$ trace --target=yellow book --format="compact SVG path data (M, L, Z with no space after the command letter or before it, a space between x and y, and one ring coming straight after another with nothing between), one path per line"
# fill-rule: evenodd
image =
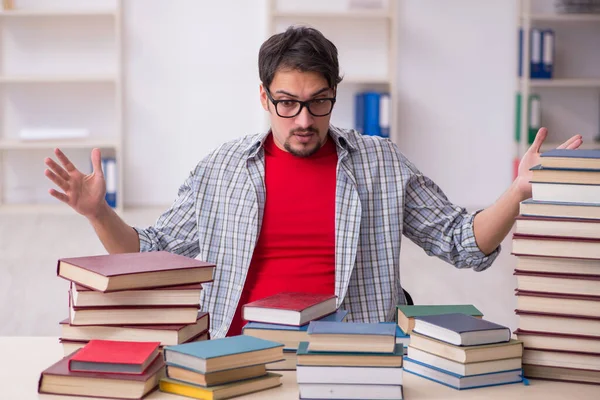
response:
M213 400L220 400L255 392L276 387L281 385L281 375L273 373L268 373L267 375L257 378L239 381L217 386L208 387L204 387L191 384L166 378L161 379L159 385L160 391L168 393L200 399Z

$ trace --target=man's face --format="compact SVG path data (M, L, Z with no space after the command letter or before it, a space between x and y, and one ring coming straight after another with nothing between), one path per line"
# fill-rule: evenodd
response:
M261 102L264 109L270 112L270 122L275 144L281 149L300 157L307 157L315 153L325 142L327 138L331 113L325 116L314 116L308 111L307 107L303 107L298 115L290 118L285 118L278 115L273 104L269 98L266 89L274 100L298 100L303 101L316 100L335 97L334 90L330 88L325 79L321 74L313 72L302 72L295 70L278 70L275 75L270 88L264 88L261 84L260 91ZM297 104L288 101L280 103L278 107L279 113L283 115L292 115ZM319 115L324 101L314 103L311 109Z

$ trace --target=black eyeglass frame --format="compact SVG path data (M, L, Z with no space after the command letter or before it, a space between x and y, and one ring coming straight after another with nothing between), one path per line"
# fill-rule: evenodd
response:
M282 118L293 118L300 114L303 108L306 107L308 111L312 116L317 117L322 117L330 115L336 102L336 97L323 98L319 98L306 101L294 100L295 99L276 100L273 98L268 88L264 87L265 92L270 101L274 104L275 109L278 116ZM300 104L300 106L296 114L289 116L284 116L279 113L278 108L278 104L282 102L292 102ZM310 104L317 101L322 101L325 100L331 101L331 106L330 110L326 114L318 115L313 113L310 108Z

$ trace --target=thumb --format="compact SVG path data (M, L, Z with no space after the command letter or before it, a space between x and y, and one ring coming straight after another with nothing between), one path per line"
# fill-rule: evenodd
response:
M104 174L102 170L101 157L101 153L99 149L95 148L96 149L93 149L91 154L91 158L93 169L93 173L96 174L101 177L104 177Z
M543 127L539 129L533 142L531 148L535 153L538 153L548 133L547 128Z

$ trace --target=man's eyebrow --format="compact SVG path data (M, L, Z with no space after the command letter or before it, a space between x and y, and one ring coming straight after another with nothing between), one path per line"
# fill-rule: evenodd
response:
M290 97L297 98L298 98L298 96L288 92L284 90L278 90L274 93L278 93L286 95ZM325 87L313 93L310 97L313 97L318 95L330 89L327 87Z

